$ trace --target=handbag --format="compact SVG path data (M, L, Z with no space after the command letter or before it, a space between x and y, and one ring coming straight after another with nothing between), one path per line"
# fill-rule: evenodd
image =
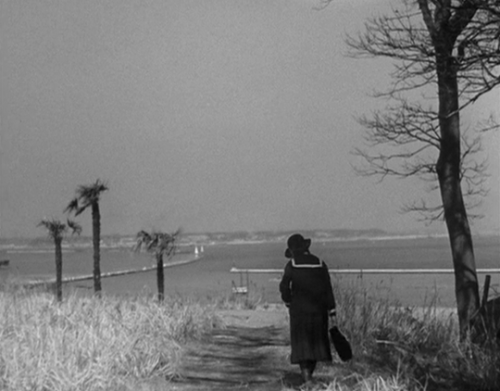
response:
M349 342L346 338L341 332L337 326L334 326L330 328L329 332L332 343L340 358L344 362L352 359L352 351L351 346Z

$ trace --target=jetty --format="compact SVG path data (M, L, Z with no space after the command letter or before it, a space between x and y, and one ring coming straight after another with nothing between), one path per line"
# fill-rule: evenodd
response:
M108 272L101 273L101 278L106 278L119 276L140 273L149 272L157 269L157 265L156 265L139 268L129 269L125 270ZM32 288L44 286L48 286L52 285L56 283L56 279L48 279L44 280L34 280L21 284L27 288ZM63 277L62 283L69 283L90 280L94 278L92 273L88 275L84 275L68 277ZM168 268L182 265L190 263L197 261L201 259L201 257L197 256L194 258L164 263L164 268Z
M454 269L442 269L438 268L424 269L336 269L332 268L328 270L330 274L353 274L357 275L370 274L453 274L455 273ZM283 274L283 269L243 269L232 267L229 273L264 274ZM475 270L477 274L491 274L500 273L500 268L480 268Z

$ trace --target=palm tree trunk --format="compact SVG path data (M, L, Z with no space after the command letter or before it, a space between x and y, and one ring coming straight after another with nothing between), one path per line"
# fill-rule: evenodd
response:
M459 114L457 76L450 50L447 55L437 59L439 99L439 116L441 136L441 144L440 153L437 164L437 171L444 211L444 215L448 231L452 255L455 277L455 290L461 338L465 337L470 327L471 320L479 307L479 292L472 239L460 183L460 119Z
M92 202L92 218L93 240L93 267L94 287L94 291L96 295L100 297L102 288L101 285L100 257L100 215L99 206L98 202Z
M62 302L62 247L61 242L62 244L62 238L54 238L55 246L55 253L56 275L56 281L55 288L56 298L58 302Z
M158 299L160 302L163 301L164 297L164 273L163 258L163 254L164 253L160 252L156 254L157 266L157 279L158 295Z

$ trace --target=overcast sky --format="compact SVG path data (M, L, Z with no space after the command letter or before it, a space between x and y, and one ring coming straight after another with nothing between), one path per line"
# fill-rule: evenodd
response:
M44 235L36 225L42 217L65 218L63 211L78 185L92 183L98 178L108 182L110 190L101 197L102 233L132 234L141 229L175 230L178 226L189 232L212 231L335 228L379 228L394 232L428 230L445 233L441 222L428 228L413 216L399 213L404 202L421 197L427 184L414 180L387 180L383 182L357 176L352 168L357 162L351 151L361 144L363 129L354 118L386 104L369 96L372 91L387 86L391 69L382 61L352 59L346 55L345 35L360 32L367 17L386 10L390 0L337 0L321 11L313 8L321 2L309 0L0 0L0 237ZM474 232L500 230L499 133L484 135L485 154L489 159L489 194L479 211L487 216L473 225ZM493 113L499 118L500 94L498 90L475 105L466 122ZM90 211L78 217L84 228L84 234L90 235Z

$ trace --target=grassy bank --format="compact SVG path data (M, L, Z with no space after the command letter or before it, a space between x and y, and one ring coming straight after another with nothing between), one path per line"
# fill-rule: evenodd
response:
M130 384L137 384L155 377L167 378L175 376L182 358L182 345L187 340L196 338L219 323L211 306L168 300L161 304L150 298L104 299L69 297L60 304L55 303L52 295L21 292L0 292L0 390L38 390L108 390L131 389Z
M351 341L356 360L336 371L335 381L321 388L330 391L353 391L454 390L495 391L500 389L500 354L498 341L491 340L480 346L473 344L469 341L459 342L457 318L455 314L449 311L443 311L435 306L435 301L431 301L421 308L406 308L399 305L396 298L379 301L373 300L368 293L357 286L345 286L340 283L341 289L337 289L336 296L340 304L339 315L339 325Z
M70 296L58 305L49 293L18 291L0 292L0 389L7 391L19 390L88 391L104 390L121 391L136 390L153 391L165 389L165 380L178 375L186 342L198 339L205 333L222 324L216 312L221 309L253 309L266 307L258 293L248 297L216 297L198 301L166 299L161 305L151 297L104 297L100 300L95 298ZM343 391L464 390L491 391L500 389L500 353L494 340L481 346L459 342L456 317L438 310L432 301L419 309L402 307L393 299L375 300L360 286L338 281L335 285L339 311L339 326L351 341L355 358L349 363L342 363L336 358L333 366L327 366L329 382L314 385L314 390ZM155 379L163 379L161 385L154 385Z

